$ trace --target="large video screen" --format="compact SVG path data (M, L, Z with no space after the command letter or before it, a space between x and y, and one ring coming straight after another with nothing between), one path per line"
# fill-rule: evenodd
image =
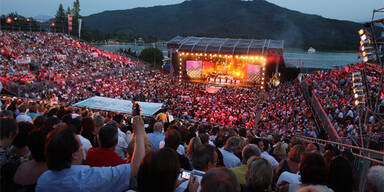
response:
M260 65L255 65L249 64L247 65L248 71L247 69L248 79L250 81L255 81L260 80L261 70L262 69Z
M186 63L186 67L187 75L191 78L199 78L201 77L202 67L202 61L197 61L187 60Z

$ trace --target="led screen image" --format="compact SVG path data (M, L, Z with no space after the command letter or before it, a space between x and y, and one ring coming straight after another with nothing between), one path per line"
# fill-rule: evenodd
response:
M186 63L186 67L187 75L191 78L199 78L201 77L202 67L202 61L197 61L187 60Z

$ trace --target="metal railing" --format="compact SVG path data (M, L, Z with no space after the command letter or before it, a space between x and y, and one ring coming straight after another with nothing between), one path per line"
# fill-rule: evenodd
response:
M327 133L330 138L334 141L336 141L340 139L340 138L336 130L329 119L327 114L324 110L316 94L313 93L310 89L308 84L305 80L301 83L301 87L304 95L313 112L315 117L316 117L319 122L319 127Z
M330 144L336 147L341 151L348 151L352 153L352 154L355 158L354 159L353 166L355 170L357 170L359 180L358 181L358 191L365 191L366 185L366 176L370 167L375 165L379 165L384 166L384 152L374 150L357 146L326 140L319 139L315 138L306 137L302 136L303 137L299 137L304 141L312 143L316 143L323 147L325 147L325 145Z
M335 145L339 148L338 149L343 151L348 150L355 156L361 158L374 162L381 165L384 165L384 152L374 150L357 146L346 144L328 140L325 140L314 138L309 137L301 136L302 139L306 141L318 143L320 145L324 146L327 144Z

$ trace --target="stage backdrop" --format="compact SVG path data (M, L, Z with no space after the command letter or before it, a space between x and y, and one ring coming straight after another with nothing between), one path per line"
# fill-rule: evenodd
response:
M96 97L93 97L77 103L72 106L79 107L87 107L93 109L109 111L123 113L131 114L132 112L132 102L128 100L124 100L111 98L95 96ZM139 102L138 102L141 107L143 117L144 116L151 116L159 110L160 110L163 104L161 103Z
M261 66L260 65L256 65L248 64L247 67L248 67L247 70L248 80L251 81L260 81L261 73L260 75L261 70Z
M187 75L191 78L199 78L201 77L202 65L202 61L197 61L187 60L186 63L186 67Z

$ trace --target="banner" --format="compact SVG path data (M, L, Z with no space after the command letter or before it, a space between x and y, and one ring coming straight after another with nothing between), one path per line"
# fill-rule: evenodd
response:
M31 57L22 57L20 56L18 57L16 62L18 63L16 64L27 64L31 63Z
M132 110L132 102L128 100L124 100L111 98L95 96L96 97L93 97L77 103L72 106L81 107L87 107L93 109L123 113L131 114ZM137 102L141 107L143 117L144 116L151 116L159 110L161 109L163 104L161 103Z
M94 57L98 57L99 54L97 52L93 52L92 55Z
M215 93L221 89L223 87L211 86L207 88L206 91L206 92L214 94Z
M68 15L68 31L71 32L72 32L72 22L73 16L72 15Z
M68 57L65 55L56 55L57 59L60 60L64 60Z

